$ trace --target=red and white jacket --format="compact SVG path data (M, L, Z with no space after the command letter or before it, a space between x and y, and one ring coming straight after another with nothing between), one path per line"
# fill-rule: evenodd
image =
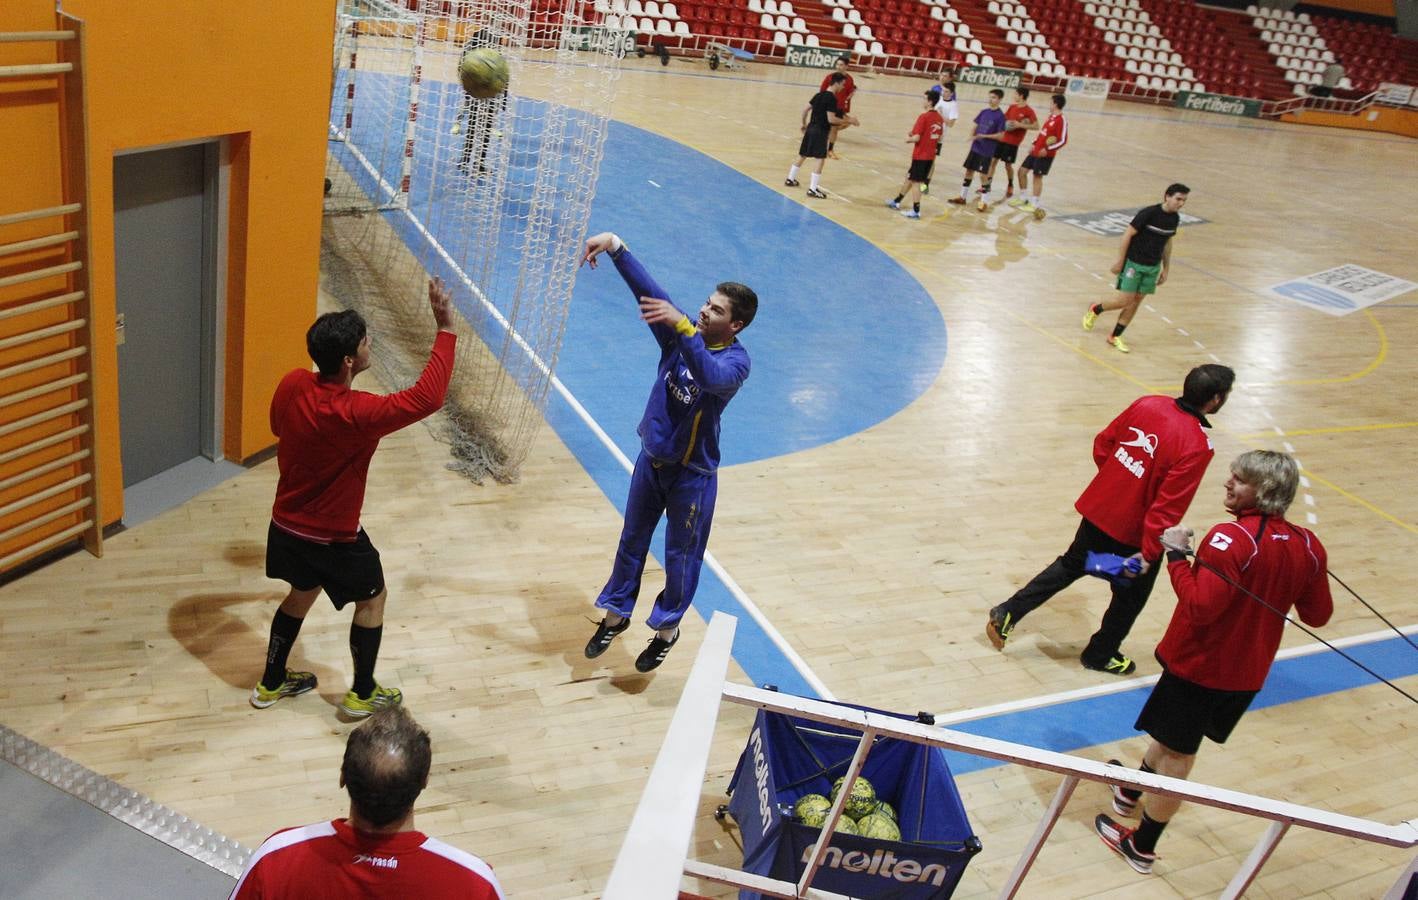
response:
M1067 122L1062 113L1056 112L1050 114L1041 127L1030 151L1030 155L1041 158L1048 158L1056 156L1057 152L1066 145L1068 137Z
M1163 555L1159 537L1165 528L1180 523L1215 452L1203 428L1210 424L1198 413L1184 407L1181 400L1155 394L1138 399L1095 437L1093 456L1099 472L1075 503L1076 511L1115 540L1141 549L1144 559L1154 563Z
M412 898L423 900L504 900L503 892L490 866L477 857L416 831L374 836L354 830L346 820L335 820L276 832L254 852L229 900L272 900L279 897L294 900L347 900L354 898Z
M1256 691L1262 687L1280 643L1284 625L1283 614L1294 608L1303 622L1315 628L1327 623L1334 609L1327 579L1327 554L1315 534L1278 517L1247 510L1234 521L1214 526L1196 550L1197 566L1181 558L1167 566L1179 602L1155 655L1170 674L1207 688L1232 691ZM1224 581L1213 568L1265 601L1272 609Z

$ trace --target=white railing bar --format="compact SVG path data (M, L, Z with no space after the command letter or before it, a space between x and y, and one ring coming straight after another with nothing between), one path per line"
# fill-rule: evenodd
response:
M14 460L62 442L80 437L89 430L87 424L76 426L0 453L0 464L4 464Z
M6 349L77 330L87 325L87 319L79 318L51 326L20 333L10 337L0 340L0 350Z
M78 511L92 504L94 499L87 496L43 515L35 519L29 520L0 533L0 543L7 541L13 537Z
M0 408L12 405L62 390L73 387L88 380L88 373L79 373L48 382L25 390L7 394L0 394Z
M82 399L65 404L4 425L0 426L0 438L38 424L84 409L88 404L88 399Z
M863 732L847 771L843 777L842 785L819 832L819 836L813 847L812 856L796 886L796 892L799 897L804 895L824 860L829 845L841 816L845 814L845 805L850 796L857 777L861 772L867 756L876 737L876 731L868 727Z
M724 685L723 696L735 703L786 713L808 719L863 730L867 728L901 739L950 749L1098 782L1140 789L1150 794L1176 797L1204 805L1275 820L1287 821L1328 832L1399 847L1418 846L1418 825L1412 820L1394 825L1333 813L1253 795L1129 769L1066 754L930 726L877 713L839 707L821 701L728 683Z
M16 485L82 460L88 457L91 452L87 449L83 449L59 458L0 480L0 491L4 491ZM1 541L4 536L0 536Z
M0 244L0 256L12 254L66 243L78 238L80 232L73 230L62 233L5 244Z
M1015 897L1023 881L1080 781L1075 776L1065 776L1044 815L1039 822L1032 838L1025 848L999 895L1004 900Z
M34 359L5 368L0 368L0 379L4 379L82 356L87 353L87 346L78 346Z
M38 311L81 300L86 294L82 291L75 291L53 297L26 303L0 310L0 319L3 319Z
M0 43L31 42L62 41L74 40L76 33L71 30L51 31L0 32Z
M0 570L6 569L13 563L37 554L67 541L94 527L93 520L85 520L84 522L49 536L42 540L18 550L0 559Z
M729 868L692 859L686 859L684 869L686 875L709 881L748 889L758 893L787 900L796 900L795 886L791 883L737 869ZM819 889L811 888L802 896L802 900L853 900L846 896Z
M82 263L76 261L56 265L0 278L0 288L7 287L27 282L60 275L75 271L82 267Z
M44 208L9 214L0 214L0 226L14 224L35 219L71 214L79 211L82 207L81 203L71 203L58 206Z
M65 492L80 487L93 479L89 473L83 473L35 493L24 496L0 508L0 518L26 507Z
M1245 892L1273 853L1279 842L1289 829L1289 823L1282 821L1272 821L1261 838L1220 896L1219 900L1238 900Z
M711 620L648 780L603 894L604 900L660 900L677 895L692 835L699 802L699 787L703 782L720 704L718 696L727 672L737 619L717 611Z

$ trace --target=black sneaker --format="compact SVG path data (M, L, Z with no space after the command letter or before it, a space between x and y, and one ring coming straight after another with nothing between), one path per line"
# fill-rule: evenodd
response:
M1128 657L1118 654L1112 656L1102 665L1096 664L1085 656L1080 656L1080 661L1085 668L1119 676L1131 675L1136 669L1136 663Z
M670 649L676 644L680 637L680 631L677 629L673 637L669 640L664 640L657 635L650 640L645 650L640 653L635 662L635 667L639 672L646 673L658 668L667 656Z
M595 659L604 653L609 647L615 638L629 627L630 620L627 616L617 625L613 626L607 625L605 619L599 623L595 632L584 648L584 656L589 659Z
M784 186L795 187L801 186L798 180L790 178L786 178L784 182Z
M1116 814L1129 818L1136 818L1138 801L1130 798L1123 793L1123 789L1119 785L1111 784L1110 788L1112 796L1112 806ZM1106 764L1114 766L1123 767L1123 763L1117 759L1109 759Z
M1142 874L1151 874L1153 865L1158 857L1155 853L1145 853L1137 849L1133 842L1135 830L1118 824L1105 814L1097 814L1094 823L1095 831L1107 846L1125 859L1132 868Z
M809 188L806 195L813 198L822 199L828 198L828 194L823 190L819 188Z

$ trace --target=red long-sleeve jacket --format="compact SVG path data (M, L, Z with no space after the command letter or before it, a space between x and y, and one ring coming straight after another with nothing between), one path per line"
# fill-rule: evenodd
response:
M454 333L439 331L426 366L416 383L402 392L381 396L326 381L307 369L288 372L274 392L270 410L271 429L278 438L279 479L272 516L275 525L299 537L322 543L352 541L357 538L369 464L381 438L432 414L442 406L451 377L456 339Z
M1203 428L1210 425L1202 415L1185 407L1179 399L1156 395L1138 399L1096 436L1092 453L1098 472L1074 505L1081 515L1117 541L1140 548L1145 559L1153 563L1161 558L1160 532L1181 521L1215 452Z
M1334 609L1327 579L1327 553L1314 533L1280 518L1247 511L1234 521L1214 526L1197 549L1198 564L1194 567L1182 558L1167 566L1179 602L1155 654L1167 671L1190 682L1214 689L1234 691L1260 690L1280 644L1286 614L1293 606L1302 622L1315 628L1327 623ZM1265 601L1274 611L1222 579L1212 568Z

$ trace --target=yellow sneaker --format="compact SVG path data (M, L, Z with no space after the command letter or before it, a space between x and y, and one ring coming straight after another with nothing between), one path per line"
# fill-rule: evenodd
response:
M402 704L402 694L399 689L382 687L376 684L375 688L368 699L362 699L352 690L346 694L339 708L349 717L359 719L366 718L381 709Z
M1022 196L1008 201L1007 206L1018 209L1030 205L1027 197Z
M1113 348L1123 353L1130 353L1130 348L1124 341L1121 335L1108 337L1108 342Z
M1089 307L1082 319L1082 326L1084 331L1090 331L1094 328L1099 314L1093 311L1092 307Z
M273 690L269 690L260 682L253 688L250 697L250 703L254 708L263 709L270 707L283 697L294 696L313 690L317 685L317 677L312 673L286 669L285 679L280 686Z
M1017 207L1023 211L1033 213L1037 212L1037 208L1030 202L1026 200Z

